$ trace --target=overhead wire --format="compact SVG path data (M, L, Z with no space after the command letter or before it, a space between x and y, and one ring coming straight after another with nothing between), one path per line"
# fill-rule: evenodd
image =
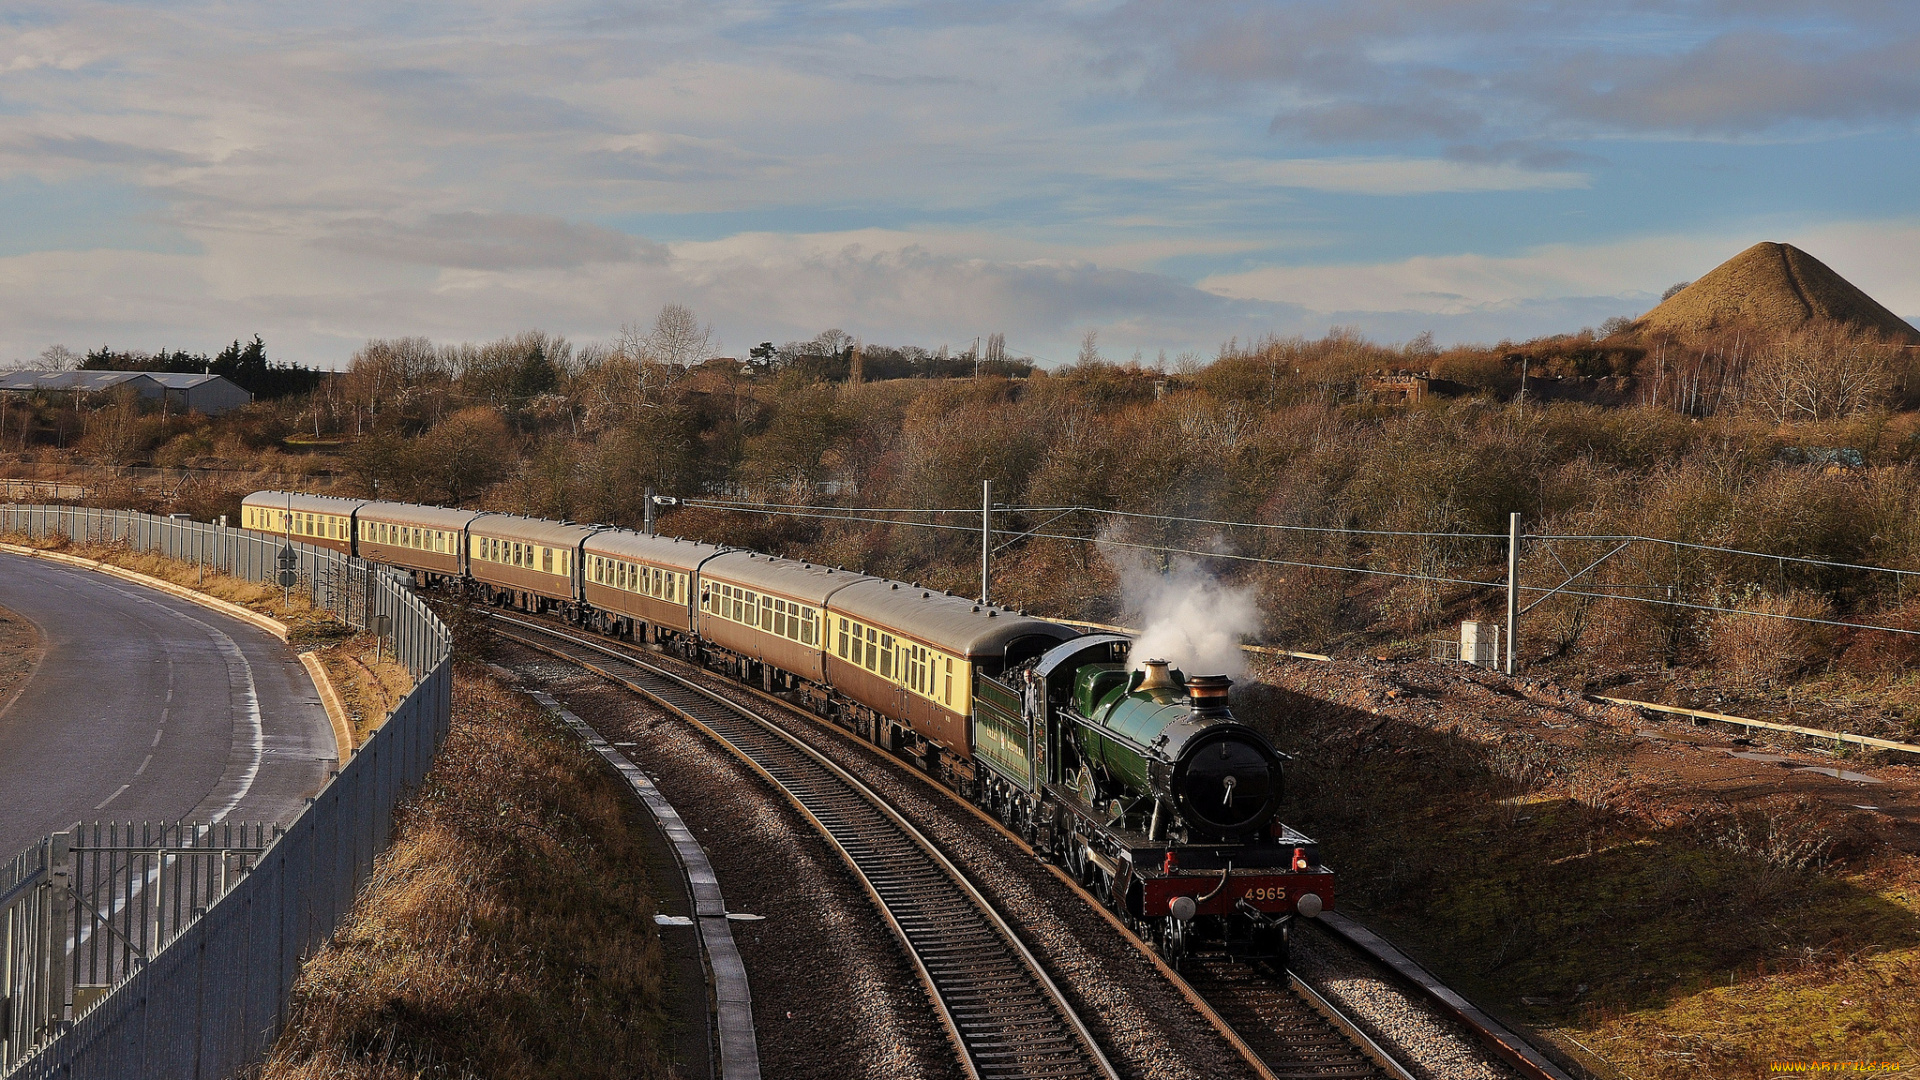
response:
M1040 531L1036 528L1016 535L994 551L1022 539L1054 539L1112 547L1235 562L1321 570L1414 581L1488 588L1507 588L1505 579L1485 580L1284 559ZM1518 591L1600 599L1610 599L1722 614L1753 616L1845 628L1920 636L1920 630L1656 598L1515 583ZM1341 529L1225 522L1208 519L1099 510L1086 507L1053 507L995 506L993 512L1057 512L1053 520L1079 510L1133 518L1208 525L1224 525L1313 532L1460 539L1509 539L1502 535ZM724 502L713 500L682 500L683 505L772 515L914 527L973 533L981 531L976 526L906 521L818 512L839 508L794 504ZM1608 536L1522 535L1521 540L1618 542L1644 542L1702 551L1810 565L1920 576L1920 572L1758 552L1634 535ZM898 510L891 508L848 508L862 513L982 513L980 508ZM1593 583L1586 589L1650 589L1671 588L1663 584Z

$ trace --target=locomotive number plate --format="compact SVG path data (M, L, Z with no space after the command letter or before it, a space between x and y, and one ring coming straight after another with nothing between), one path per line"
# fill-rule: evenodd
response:
M1251 887L1244 895L1246 899L1254 901L1283 901L1287 899L1286 889L1282 886Z

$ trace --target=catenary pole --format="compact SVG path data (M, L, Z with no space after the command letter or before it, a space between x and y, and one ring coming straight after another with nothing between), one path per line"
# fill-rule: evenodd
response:
M981 577L980 599L983 605L990 603L990 566L992 530L991 523L993 480L983 480L982 526Z
M1520 540L1521 536L1521 513L1512 512L1509 521L1509 548L1508 555L1505 674L1515 675L1519 589L1518 585Z

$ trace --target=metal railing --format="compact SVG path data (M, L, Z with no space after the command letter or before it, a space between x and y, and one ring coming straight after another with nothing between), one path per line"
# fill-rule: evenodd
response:
M289 550L295 590L357 628L377 629L418 679L413 689L286 827L252 824L98 824L50 836L0 867L0 1074L11 1080L85 1076L144 1077L226 1077L260 1057L279 1032L300 961L329 937L389 840L395 802L418 786L447 731L451 707L450 643L446 629L399 575L334 551L231 528L128 512L74 507L0 505L0 534L106 543L154 552L251 581L278 584L282 555Z

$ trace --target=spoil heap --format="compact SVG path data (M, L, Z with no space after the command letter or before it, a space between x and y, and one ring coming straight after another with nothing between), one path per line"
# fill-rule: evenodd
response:
M1762 241L1709 272L1643 316L1636 326L1642 330L1687 334L1735 325L1744 325L1783 336L1815 320L1842 323L1904 343L1920 343L1920 332L1815 258L1790 245Z

